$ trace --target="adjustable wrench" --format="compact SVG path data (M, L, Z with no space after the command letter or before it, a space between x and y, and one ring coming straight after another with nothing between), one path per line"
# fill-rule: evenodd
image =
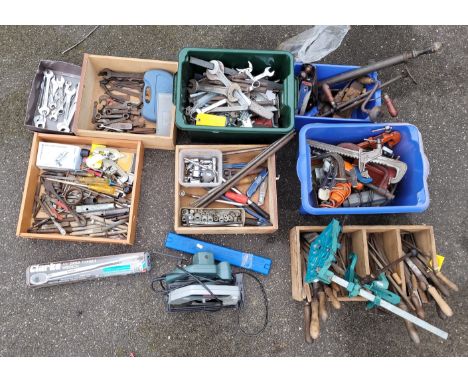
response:
M50 110L48 106L48 102L50 85L51 79L54 75L54 74L50 69L46 69L44 72L44 83L42 100L40 108L38 109L40 114L43 116L47 116L49 114Z

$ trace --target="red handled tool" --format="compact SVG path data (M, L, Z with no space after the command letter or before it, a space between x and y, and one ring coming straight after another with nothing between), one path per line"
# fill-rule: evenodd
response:
M237 193L230 191L229 191L225 193L226 197L231 200L248 206L257 213L264 218L268 220L270 219L270 215L258 206L258 205L245 195L241 193Z

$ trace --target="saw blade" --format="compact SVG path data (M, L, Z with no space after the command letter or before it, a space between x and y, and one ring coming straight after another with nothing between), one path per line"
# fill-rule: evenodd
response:
M404 162L383 156L380 156L369 161L369 163L374 163L393 168L397 171L395 177L391 179L391 183L398 183L402 179L405 174L407 170L407 166ZM336 153L347 157L355 159L359 159L359 151L349 149L313 140L308 139L307 142L310 147L328 152Z

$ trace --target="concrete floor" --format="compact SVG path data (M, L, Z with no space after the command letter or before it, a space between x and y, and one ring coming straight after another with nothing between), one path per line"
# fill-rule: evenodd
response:
M65 26L47 27L0 27L0 133L2 138L0 144L0 220L0 356L127 356L131 351L142 356L468 356L467 291L466 257L467 253L467 203L466 190L467 162L467 112L466 77L468 29L464 27L353 27L339 49L325 59L327 63L364 65L371 59L383 58L414 48L421 48L437 40L444 44L443 54L423 57L409 64L420 85L396 84L389 90L400 110L399 120L412 123L420 129L431 168L429 186L432 202L427 212L421 214L385 216L349 216L347 224L425 224L434 225L438 250L447 257L443 271L462 287L460 292L449 297L449 301L455 312L454 318L442 322L432 309L427 309L427 319L451 333L446 342L420 330L421 343L418 348L409 340L402 322L393 316L379 312L366 312L361 304L351 304L331 313L319 339L312 345L304 344L302 305L291 300L288 232L293 226L327 224L330 219L299 215L300 191L295 169L297 145L294 141L277 156L280 228L276 234L255 236L208 236L203 239L266 256L274 260L271 274L263 279L269 297L270 321L265 332L254 338L240 334L237 328L236 313L231 311L212 314L166 314L162 299L150 290L151 277L174 268L173 260L156 256L152 274L117 278L37 290L26 289L24 272L27 266L38 263L143 250L163 250L165 234L173 228L173 153L146 149L136 243L133 247L79 244L28 240L14 237L32 137L22 124L31 80L40 59L56 59L81 64L83 52L108 55L176 60L179 49L185 46L266 49L274 49L282 41L308 27L181 27L102 27L79 47L64 55L59 53L80 39L91 27ZM252 329L262 321L261 294L249 284L248 289L249 307L242 322ZM397 72L395 68L381 72L381 77L387 79ZM187 137L179 136L178 143L188 143Z

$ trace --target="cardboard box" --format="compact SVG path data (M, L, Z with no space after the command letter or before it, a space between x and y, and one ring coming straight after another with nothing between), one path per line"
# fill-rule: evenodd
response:
M161 69L176 74L178 66L177 62L131 58L104 56L85 54L82 66L81 78L77 104L77 109L72 128L73 132L78 136L111 139L119 139L131 141L139 141L143 142L145 148L172 150L175 148L176 135L175 120L175 106L173 107L172 120L172 128L170 136L158 136L155 134L137 134L113 132L99 131L95 130L92 120L94 102L97 101L100 95L104 94L104 90L100 87L98 73L102 70L107 68L114 71L143 73L152 69ZM146 127L157 127L155 123L147 121Z
M33 139L28 168L23 193L22 201L16 235L22 237L36 239L41 239L71 241L99 243L126 244L131 245L135 242L137 214L140 192L143 163L144 148L141 142L135 141L120 140L105 138L93 138L45 134L39 134L35 133ZM113 239L101 237L71 236L67 235L38 233L28 233L28 229L31 227L33 206L35 202L35 193L41 171L36 165L36 160L39 144L41 142L50 142L77 145L91 145L92 143L101 144L120 149L123 151L135 153L135 175L131 197L131 204L129 216L127 239Z
M373 233L382 235L385 252L390 262L394 261L403 255L401 236L404 232L410 232L414 234L417 245L419 248L432 256L436 252L433 227L421 225L390 225L388 226L344 226L342 232L350 234L352 250L358 255L358 259L356 267L356 272L359 276L363 277L370 274L368 247L367 240L368 234ZM292 287L292 296L295 301L304 301L303 281L304 261L303 263L300 248L300 235L307 232L321 232L327 227L321 226L296 226L290 230L291 277ZM393 267L393 271L397 273L402 282L401 288L406 294L406 285L402 261ZM338 297L338 300L345 302L356 301L367 301L358 295L357 297Z
M275 155L271 156L267 161L268 172L268 189L262 209L269 213L272 226L255 226L233 227L182 227L180 210L184 207L189 207L195 199L186 195L182 197L180 195L181 190L187 193L202 195L207 192L208 188L184 188L179 183L179 152L183 149L217 149L224 152L257 147L262 147L262 145L177 145L175 152L175 217L174 228L177 233L182 234L259 234L272 233L278 230L277 192L276 187L276 176ZM259 152L258 151L226 156L229 162L247 162L254 158ZM244 193L257 174L247 175L248 182L242 182L236 187ZM218 203L213 203L208 208L228 208L233 207L226 204ZM253 202L258 202L258 192L252 198Z
M30 130L34 132L72 135L71 131L68 133L59 131L52 129L46 129L35 127L34 122L34 117L39 114L37 110L37 106L40 100L42 92L41 87L44 75L44 70L49 69L58 75L64 75L75 84L80 81L81 67L70 63L57 61L44 60L40 62L32 83L28 99L24 124Z

